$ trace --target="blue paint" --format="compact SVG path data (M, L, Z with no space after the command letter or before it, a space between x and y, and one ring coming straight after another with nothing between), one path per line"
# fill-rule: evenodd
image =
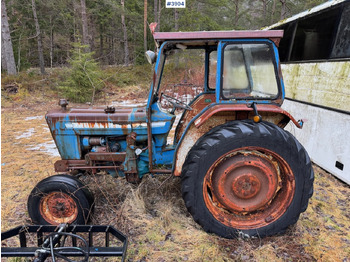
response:
M66 123L71 122L68 115L64 116L62 120L57 122L54 124L46 114L46 119L56 144L56 146L60 154L62 159L81 159L81 149L79 136L77 136L74 130L66 128Z
M221 64L223 52L223 46L224 44L221 40L218 45L217 56L217 64L216 81L216 103L219 103L220 101L220 97L221 93L220 90L221 84L221 80L222 62Z

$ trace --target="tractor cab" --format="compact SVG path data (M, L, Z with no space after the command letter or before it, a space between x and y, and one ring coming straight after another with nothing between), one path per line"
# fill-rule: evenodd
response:
M150 51L146 52L148 61L155 64L154 76L149 95L147 109L151 117L159 108L162 112L166 111L177 118L175 133L169 130L167 142L171 141L171 145L158 145L156 156L162 153L161 148L175 149L174 158L169 162L175 175L180 175L182 165L189 150L197 139L215 126L238 119L254 119L258 122L264 119L275 123L283 127L292 119L299 128L301 124L296 121L286 112L280 108L284 98L284 89L278 57L278 44L284 31L222 31L220 32L181 32L167 33L157 32L153 35L158 48L156 53Z

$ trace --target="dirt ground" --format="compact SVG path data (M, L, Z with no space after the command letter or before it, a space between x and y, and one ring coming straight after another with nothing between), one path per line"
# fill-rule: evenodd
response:
M179 179L169 176L160 176L156 177L146 176L138 187L129 184L120 178L116 179L102 174L83 178L95 195L96 203L91 224L110 224L126 234L129 240L127 261L297 261L335 261L350 262L350 187L315 165L314 166L315 176L314 193L307 210L301 216L298 222L283 235L264 238L237 239L229 240L205 233L192 219L186 209L182 199ZM50 108L57 107L57 98L47 101L33 97L30 101L26 99L13 103L2 103L1 126L1 230L3 231L22 224L30 224L26 206L27 198L34 186L42 179L55 174L53 166L55 161L60 159L55 151L52 139L44 118L45 112ZM133 97L129 96L121 99L133 101ZM10 258L9 261L19 261Z

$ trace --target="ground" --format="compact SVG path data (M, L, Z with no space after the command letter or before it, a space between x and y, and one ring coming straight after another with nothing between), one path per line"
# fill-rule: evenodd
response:
M350 262L350 187L314 164L315 177L314 193L307 210L300 217L299 221L284 234L261 239L255 238L229 240L205 233L192 219L185 206L181 196L180 180L166 174L156 177L146 176L139 186L129 184L121 178L116 179L103 174L82 178L94 193L96 200L95 210L91 224L110 224L126 234L129 239L127 261L330 261ZM43 95L34 92L24 95L19 92L14 95L11 90L2 92L1 137L1 231L6 230L18 225L30 224L26 206L27 198L34 186L42 179L55 174L53 164L60 157L55 153L52 139L44 118L45 112L51 108L58 107L58 95L52 94ZM105 92L111 96L102 98L98 102L107 105L113 101L137 103L145 101L138 98L146 92L143 88L135 86L121 89L117 92Z

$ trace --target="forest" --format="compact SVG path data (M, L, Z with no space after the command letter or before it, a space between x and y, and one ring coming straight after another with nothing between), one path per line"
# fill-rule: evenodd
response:
M68 65L76 44L84 45L83 51L90 54L99 65L136 65L145 63L144 52L149 49L154 49L153 38L147 26L154 21L158 23L156 31L194 31L259 29L326 1L324 0L222 0L186 0L186 8L165 8L165 0L48 0L44 1L28 0L2 0L2 71L12 74L34 67L40 68L41 74L46 74L45 68L63 67Z

